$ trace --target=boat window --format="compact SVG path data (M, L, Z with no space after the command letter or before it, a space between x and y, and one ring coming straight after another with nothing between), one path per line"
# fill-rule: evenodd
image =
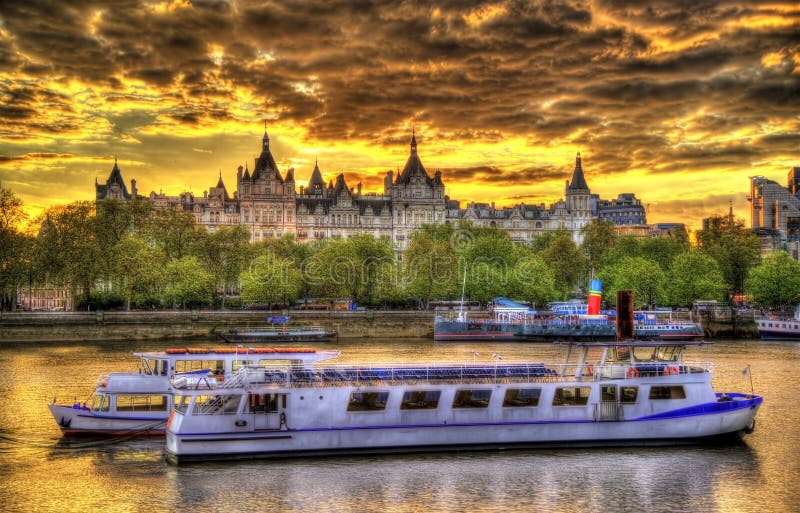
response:
M681 346L664 346L657 349L656 359L660 361L665 361L669 362L676 361L680 354L681 350Z
M232 363L232 371L235 371L240 368L244 366L249 366L253 365L253 361L251 360L233 360Z
M562 387L556 389L553 401L553 406L564 406L587 405L591 389L590 387Z
M96 411L105 411L103 412L109 411L110 407L110 400L109 396L105 395L95 395L93 401L91 410Z
M190 396L180 395L174 395L174 410L181 413L185 414L189 403L191 398Z
M235 395L202 395L196 396L192 411L192 415L233 414L237 412L241 396L237 394Z
M646 361L654 359L655 352L655 348L651 346L636 346L631 348L632 349L635 360L640 361Z
M347 411L380 411L385 409L389 394L388 392L353 392L350 396L350 400L348 404Z
M608 354L607 361L612 362L630 362L630 352L628 347L610 347Z
M491 394L491 390L483 389L469 389L465 390L457 390L452 406L454 408L484 408L488 407Z
M278 411L278 394L248 394L248 408L251 413L273 413Z
M138 412L159 411L166 411L167 407L167 397L164 395L129 395L121 394L116 396L116 411Z
M505 395L503 405L505 407L533 407L538 406L541 393L541 388L526 388L524 389L507 389Z
M467 327L468 331L482 331L482 324L478 323L469 323Z
M685 392L683 386L654 386L650 388L649 399L653 400L668 399L685 399Z
M601 401L606 402L611 402L616 401L616 385L607 385L605 386L601 386Z
M177 360L175 363L175 372L177 373L209 369L213 371L224 371L224 362L221 360Z
M412 391L406 391L403 396L401 404L401 410L416 409L437 409L441 393L440 391L422 390L414 390Z
M638 394L638 387L620 387L620 403L636 403L637 398Z

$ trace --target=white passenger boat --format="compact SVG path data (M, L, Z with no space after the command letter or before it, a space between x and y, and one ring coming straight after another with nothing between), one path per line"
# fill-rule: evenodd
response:
M286 365L263 368L245 366L223 382L202 386L174 386L174 406L167 424L167 460L173 463L202 460L240 459L361 453L384 453L525 447L660 445L732 440L752 431L762 398L752 393L715 393L712 384L713 363L684 361L685 347L709 345L701 341L657 342L577 342L565 345L567 357L559 364L496 361L482 363L410 365L335 365L328 362L307 369Z
M216 383L231 375L242 366L261 366L284 362L295 368L310 368L315 361L338 356L336 351L317 352L314 348L270 347L250 348L184 348L168 349L162 352L137 352L133 355L139 358L139 372L122 372L110 373L99 376L94 392L87 401L68 404L58 404L55 398L48 408L65 436L86 435L128 436L147 435L163 435L167 418L172 407L172 385L201 387Z
M800 340L800 304L796 309L793 317L782 317L773 315L758 317L756 319L757 326L760 337L764 340Z

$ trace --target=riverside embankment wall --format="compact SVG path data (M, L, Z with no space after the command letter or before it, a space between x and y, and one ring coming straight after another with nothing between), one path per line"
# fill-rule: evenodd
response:
M23 312L0 312L0 342L137 340L158 339L185 339L214 337L218 332L232 328L264 325L267 316L282 315L286 312L250 311L198 311ZM337 331L340 338L432 338L434 313L430 311L397 311L369 310L365 311L289 311L292 325L319 326ZM757 338L758 334L752 313L745 314L728 309L717 308L713 311L696 312L693 317L701 322L708 338Z
M233 327L260 326L265 324L266 317L284 313L263 311L198 311L183 311L35 312L0 312L0 342L139 340L171 338L176 339L208 338ZM290 311L291 325L306 326L319 326L337 331L340 338L417 338L432 337L434 313L426 311L392 311L371 310L367 311Z

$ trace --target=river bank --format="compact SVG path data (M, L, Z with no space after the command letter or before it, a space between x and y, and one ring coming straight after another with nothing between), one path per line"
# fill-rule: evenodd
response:
M0 341L7 342L134 340L167 339L206 339L231 328L263 325L267 317L273 315L286 315L287 311L211 310L187 310L183 311L131 311L63 312L0 312ZM377 310L355 311L291 311L287 313L291 318L290 324L298 326L318 326L337 331L340 338L430 338L433 334L434 311ZM753 315L742 315L736 312L717 309L713 312L701 312L698 316L708 338L759 338Z
M286 315L286 311L187 310L183 311L131 311L63 312L1 312L0 317L0 341L16 342L39 341L82 341L172 339L196 339L214 337L219 332L236 327L251 327L264 325L267 316ZM390 311L378 310L356 311L288 311L291 326L319 326L337 331L340 338L421 338L432 337L434 313L430 311Z

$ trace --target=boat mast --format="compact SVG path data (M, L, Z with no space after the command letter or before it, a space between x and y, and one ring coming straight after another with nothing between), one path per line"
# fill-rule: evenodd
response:
M465 263L464 276L462 286L462 293L461 300L459 308L458 321L464 321L465 319L464 315L463 310L465 291L466 278L467 272L467 267Z

